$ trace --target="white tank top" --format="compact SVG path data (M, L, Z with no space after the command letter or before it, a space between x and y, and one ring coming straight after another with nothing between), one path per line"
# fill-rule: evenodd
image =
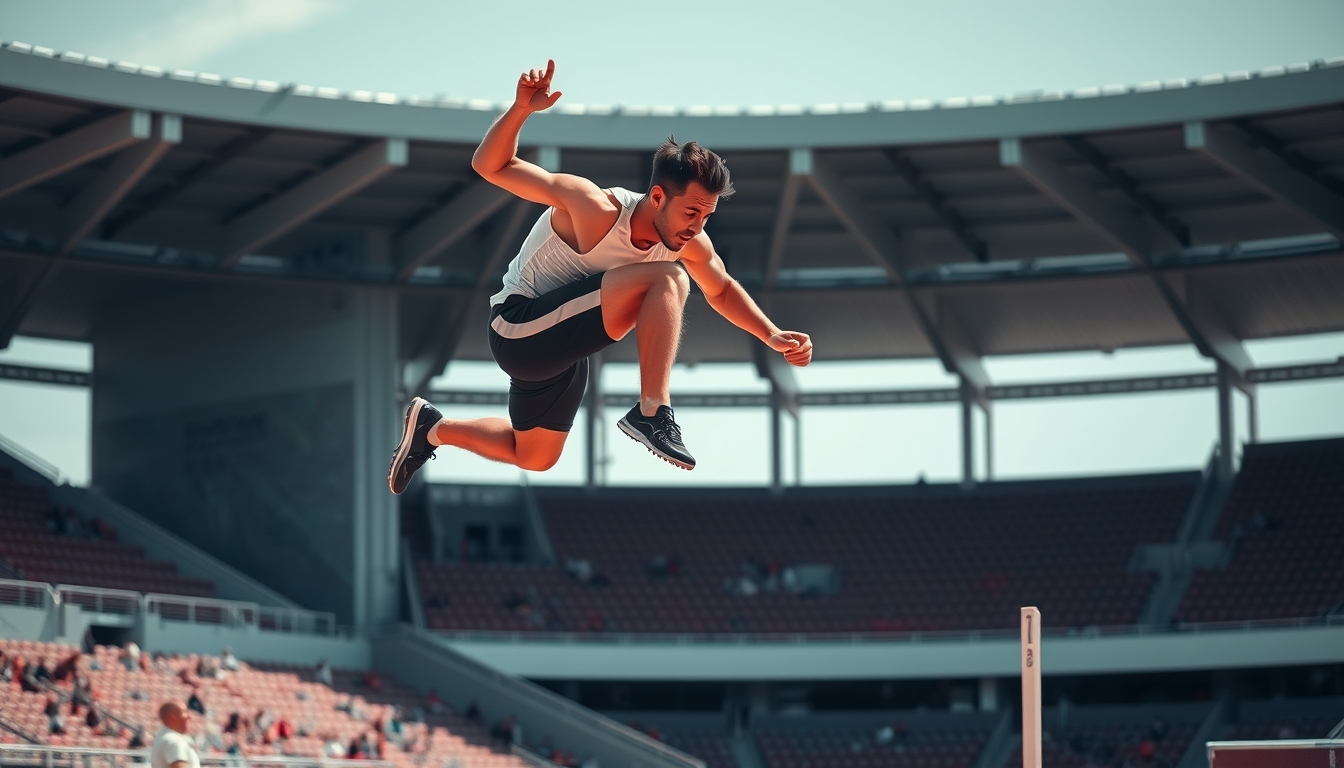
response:
M490 298L491 307L503 303L508 296L517 294L533 298L586 277L624 265L643 262L676 260L679 256L658 242L646 250L638 250L630 242L630 217L636 205L645 195L614 186L606 191L618 200L622 207L617 221L600 242L585 254L577 253L555 233L551 221L554 209L550 207L539 217L522 245L519 253L511 262L503 280L503 289Z

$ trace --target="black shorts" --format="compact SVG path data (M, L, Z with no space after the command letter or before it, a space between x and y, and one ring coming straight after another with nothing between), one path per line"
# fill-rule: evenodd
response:
M615 342L606 333L602 319L600 289L603 273L598 273L534 298L511 294L502 304L492 307L488 336L491 352L499 367L510 376L509 413L513 429L524 431L539 427L567 433L571 428L585 392L589 369L587 357Z

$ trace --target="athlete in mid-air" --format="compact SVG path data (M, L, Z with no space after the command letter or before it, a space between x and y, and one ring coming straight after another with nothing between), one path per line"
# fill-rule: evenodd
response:
M562 94L550 90L555 64L549 61L546 70L525 72L518 81L515 101L488 131L474 155L472 168L488 181L524 199L547 206L508 268L501 290L492 297L488 338L495 361L511 378L507 421L500 418L461 420L445 418L422 398L414 398L406 411L402 439L392 459L388 479L392 493L400 493L438 446L455 446L493 460L536 471L550 469L559 458L581 402L588 377L588 357L635 330L641 378L641 400L617 424L622 431L671 464L690 470L696 463L684 444L670 404L669 381L678 346L690 279L694 279L712 308L799 367L810 363L813 345L807 334L778 329L728 272L703 228L719 201L733 193L728 169L720 157L693 142L679 144L670 139L656 150L648 193L640 194L621 188L602 189L586 178L548 171L517 156L519 132L530 113L552 107Z

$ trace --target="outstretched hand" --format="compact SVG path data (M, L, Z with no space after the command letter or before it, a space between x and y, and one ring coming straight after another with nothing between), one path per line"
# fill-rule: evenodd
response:
M515 105L533 112L547 109L555 104L562 95L559 91L551 93L550 87L555 68L554 60L549 60L544 72L533 69L521 75L517 85Z
M808 365L812 356L813 346L809 336L800 332L782 331L779 333L771 336L766 343L772 349L783 354L787 362L795 366L802 367Z

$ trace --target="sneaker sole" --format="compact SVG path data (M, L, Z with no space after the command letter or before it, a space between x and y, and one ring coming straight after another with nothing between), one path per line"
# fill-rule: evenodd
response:
M403 436L394 459L389 470L388 479L389 490L394 494L400 495L393 484L400 468L406 457L413 439L419 412L426 403L426 401L416 396L408 407L403 426Z
M689 471L695 468L695 464L689 464L666 454L654 447L642 433L631 425L626 419L622 418L618 423L618 428L625 434L648 449L650 453L676 467Z

